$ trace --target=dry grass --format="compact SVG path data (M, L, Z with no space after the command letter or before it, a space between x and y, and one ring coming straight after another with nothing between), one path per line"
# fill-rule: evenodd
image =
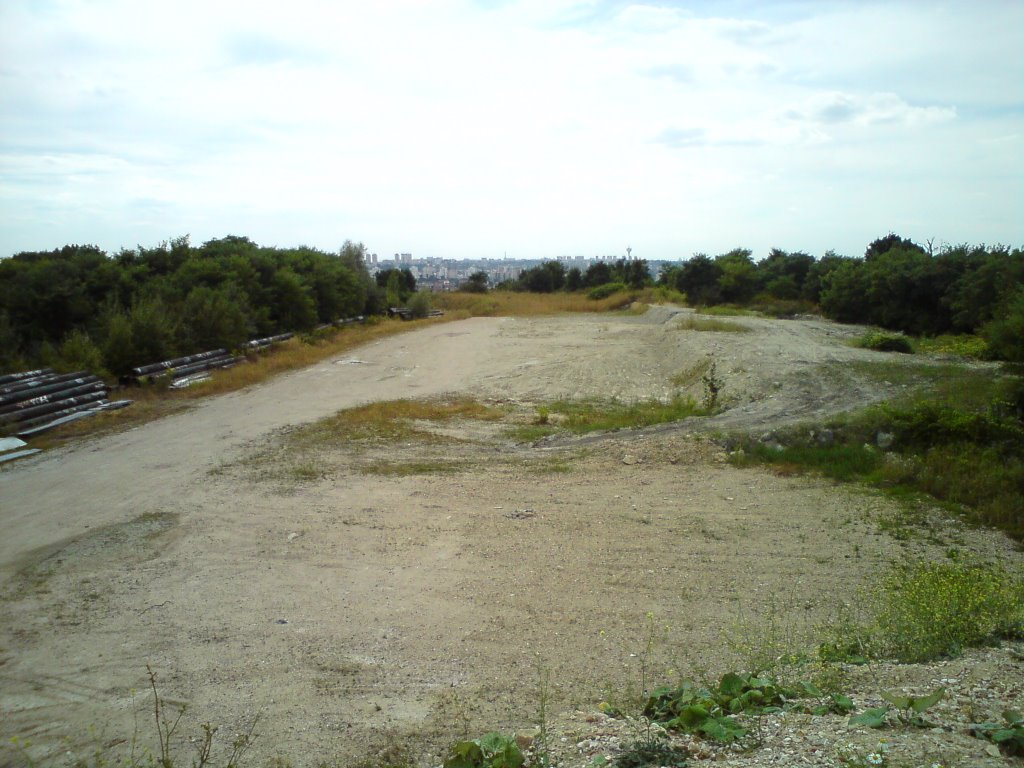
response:
M505 412L469 398L456 398L449 400L399 400L376 402L340 411L335 414L299 428L289 434L288 441L291 447L303 450L341 444L355 440L404 440L415 439L433 442L442 439L434 433L417 427L416 422L440 422L458 418L492 421L504 418Z
M681 330L688 330L708 332L726 332L739 333L750 332L750 328L741 324L728 321L691 315L684 318L676 327Z
M493 291L486 294L478 294L457 292L434 295L434 306L462 317L475 316L539 316L569 313L589 313L614 311L627 308L640 298L640 291L623 291L600 300L590 300L585 294L560 292L544 294L504 291Z

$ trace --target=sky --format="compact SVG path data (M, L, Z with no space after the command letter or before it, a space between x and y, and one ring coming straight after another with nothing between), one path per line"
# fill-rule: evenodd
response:
M892 231L922 244L1024 244L1024 3L1018 0L625 2L613 0L244 0L0 0L0 256L89 242L111 252L188 235L194 245L233 233L272 247L307 245L333 251L350 239L383 256L478 258L626 255L658 261L747 247L760 259L772 248L861 256L869 242Z

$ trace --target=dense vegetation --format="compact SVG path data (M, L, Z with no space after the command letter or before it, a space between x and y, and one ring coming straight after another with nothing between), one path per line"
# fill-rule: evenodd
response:
M122 374L133 366L217 347L235 348L247 339L288 331L305 331L338 318L377 312L392 295L403 298L416 286L410 275L384 273L381 287L370 277L363 263L363 246L347 242L335 255L306 247L284 249L258 246L247 238L229 236L194 247L183 237L154 247L124 250L111 257L94 246L69 245L49 252L22 253L0 261L0 372L41 364Z
M335 255L307 247L287 248L261 247L246 238L230 236L193 246L184 237L150 248L124 249L112 257L94 246L69 245L52 251L21 253L0 261L0 372L43 364L121 374L132 366L215 347L236 347L245 339L287 331L304 331L341 317L373 313L413 300L416 279L408 269L383 271L371 278L364 267L362 246L347 242ZM862 323L913 335L980 334L987 340L989 355L1001 359L1024 362L1024 250L962 245L931 252L893 233L871 243L861 259L828 253L817 259L806 253L773 249L766 258L755 262L749 249L736 249L712 258L704 253L662 270L656 284L684 295L691 304L745 306L783 316L814 310L841 322ZM644 259L593 263L585 271L553 260L524 271L519 279L498 287L532 293L579 292L600 301L620 291L637 290L655 283ZM468 291L486 292L486 276L478 272L467 281Z
M861 323L918 336L937 336L943 334L982 334L986 339L993 357L1024 362L1024 250L963 245L945 247L934 253L893 233L871 242L862 258L843 257L830 251L818 259L806 253L773 249L765 259L754 261L751 250L739 248L714 257L698 253L683 263L666 267L657 278L658 284L685 294L690 304L698 306L730 305L747 306L779 315L818 310L831 319L847 323ZM594 263L584 272L552 261L524 272L516 282L503 287L536 292L588 290L595 298L606 296L608 288L639 288L652 282L646 261L638 260Z

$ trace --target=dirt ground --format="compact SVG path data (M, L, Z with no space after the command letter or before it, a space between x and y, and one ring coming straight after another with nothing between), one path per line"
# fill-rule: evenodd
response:
M129 431L86 440L0 468L0 737L31 739L30 753L43 763L69 761L100 746L116 755L133 737L153 745L147 664L170 707L188 703L180 733L195 736L202 721L219 725L218 749L259 716L251 765L280 755L296 766L355 763L390 744L415 744L421 763L439 765L442 748L461 733L528 728L542 700L553 718L639 688L641 656L654 625L657 642L647 664L654 674L713 674L736 662L723 640L769 604L793 631L827 618L837 604L909 546L882 533L873 520L892 511L887 499L820 480L731 467L714 435L733 428L762 432L890 397L905 384L866 374L859 361L904 366L928 361L856 349L842 343L860 330L817 320L731 319L750 333L714 333L679 329L689 311L657 307L642 315L479 318L424 327L240 392L205 400L191 410ZM290 428L368 401L461 394L530 414L537 403L574 397L667 398L680 382L699 398L699 369L713 358L722 383L723 414L666 428L520 446L494 423L447 424L448 444L395 444L370 458L390 465L447 459L446 471L367 473L364 456L323 455L324 473L293 472L287 456L265 459ZM923 554L955 545L1020 563L1022 558L1000 535L953 529L908 544ZM18 762L17 750L0 748L0 761Z

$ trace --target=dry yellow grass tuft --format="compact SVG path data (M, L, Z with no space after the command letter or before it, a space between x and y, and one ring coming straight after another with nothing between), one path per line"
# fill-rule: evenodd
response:
M640 296L638 291L619 292L601 300L593 300L580 293L555 293L545 294L505 291L494 291L484 294L462 293L458 292L439 294L434 297L434 305L451 313L468 313L462 316L538 316L568 313L582 313L605 312L623 309L632 304Z

